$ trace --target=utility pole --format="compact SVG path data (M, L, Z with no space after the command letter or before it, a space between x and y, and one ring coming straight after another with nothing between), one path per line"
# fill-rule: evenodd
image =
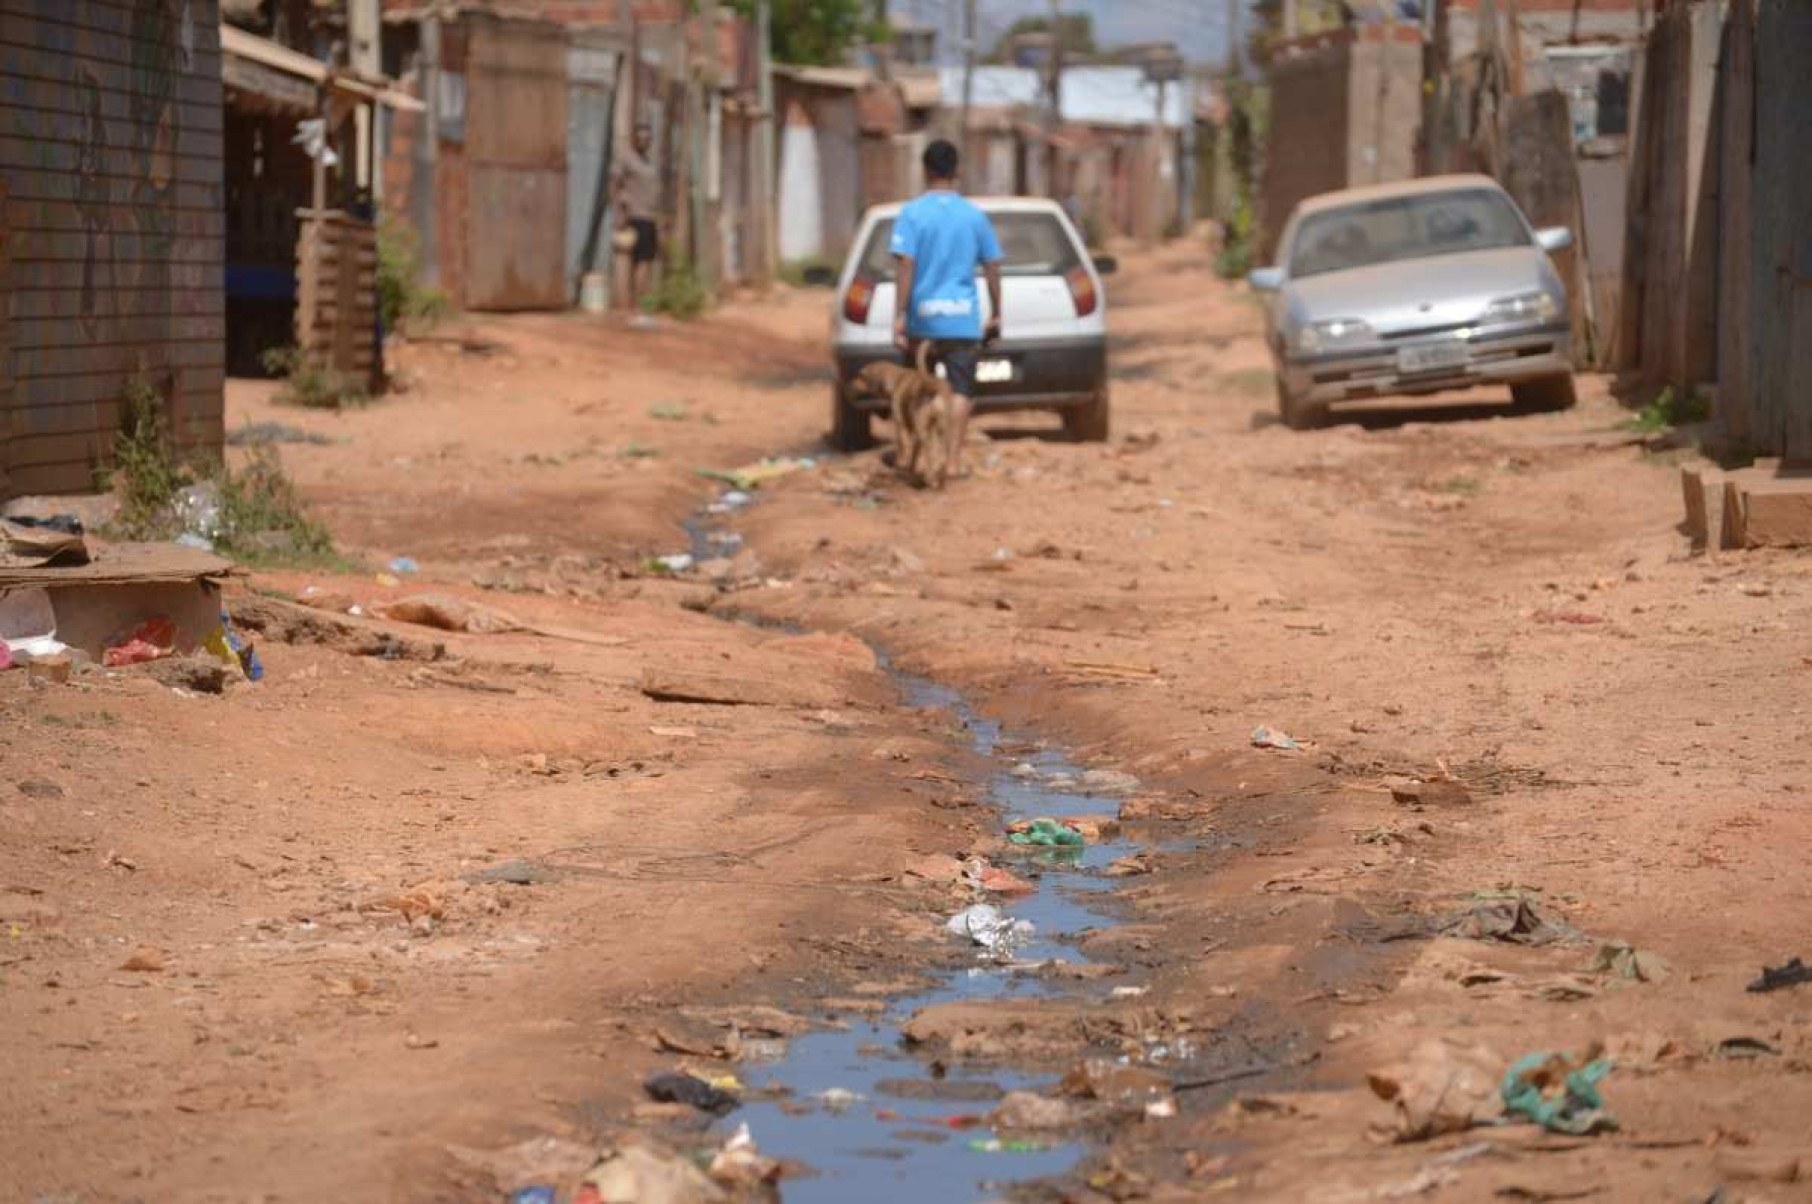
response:
M756 161L754 179L757 254L755 258L757 279L764 285L771 283L776 270L777 232L775 228L775 214L777 210L776 181L776 120L771 55L771 0L756 0L756 38L758 105L759 109L755 142Z
M425 108L414 144L413 169L410 194L414 223L420 246L422 280L430 286L439 286L441 278L437 215L440 96L441 26L436 10L430 9L421 22L419 79Z
M1287 41L1292 40L1298 36L1298 21L1297 0L1281 0L1282 6L1282 36Z
M974 80L976 62L977 10L978 0L964 0L963 19L963 71L961 117L961 126L957 140L966 158L969 148L970 125L973 102Z
M1048 196L1055 198L1059 195L1060 154L1057 141L1061 125L1061 84L1063 61L1062 18L1059 0L1049 0L1049 12L1050 49L1047 58L1047 93L1045 190Z

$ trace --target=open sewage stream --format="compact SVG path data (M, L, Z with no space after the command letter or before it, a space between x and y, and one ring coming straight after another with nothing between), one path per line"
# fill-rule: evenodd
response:
M747 1068L747 1103L720 1126L726 1135L745 1122L765 1154L810 1169L781 1187L786 1204L916 1204L994 1199L1015 1184L1062 1174L1080 1160L1086 1143L1074 1131L1030 1136L994 1132L985 1119L1005 1092L1049 1088L1053 1078L1000 1067L945 1066L914 1055L903 1038L902 1027L920 1010L941 1003L1108 996L1115 987L1074 976L1038 972L1050 963L1081 961L1074 938L1116 923L1106 906L1120 880L1104 874L1110 863L1138 849L1111 833L1080 847L1025 847L1003 863L1034 886L1034 892L997 901L1006 919L1028 923L1032 929L999 949L977 948L970 964L939 972L931 990L891 1000L880 1015L796 1038L776 1061ZM1118 814L1118 799L1105 791L1090 793L1090 775L1055 752L1043 749L1022 759L1006 756L1001 726L978 715L952 690L894 668L882 655L909 708L944 711L963 728L974 751L993 763L986 798L1002 823ZM742 539L722 527L722 517L753 500L745 494L727 507L721 501L686 523L695 561L735 553ZM952 944L969 942L953 931Z

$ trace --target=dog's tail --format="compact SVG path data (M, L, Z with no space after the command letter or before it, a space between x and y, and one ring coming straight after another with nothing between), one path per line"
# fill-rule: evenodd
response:
M924 339L919 342L916 355L918 372L925 375L930 375L932 371L930 364L930 359L933 352L933 344L931 339Z

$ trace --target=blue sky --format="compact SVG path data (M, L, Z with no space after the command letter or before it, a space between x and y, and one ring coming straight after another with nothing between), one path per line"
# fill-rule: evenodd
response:
M1192 61L1221 62L1225 55L1226 0L1063 0L1063 12L1087 11L1094 15L1098 40L1104 44L1154 40L1175 40ZM936 26L949 35L942 40L945 55L955 55L954 42L960 27L961 0L892 0L893 11L900 16ZM1048 0L978 0L979 39L985 48L1018 16L1048 14Z

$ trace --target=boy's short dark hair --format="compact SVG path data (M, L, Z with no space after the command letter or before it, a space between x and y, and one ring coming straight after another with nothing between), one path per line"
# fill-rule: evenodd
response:
M960 154L956 146L947 140L939 139L934 141L928 146L923 155L923 165L928 175L937 179L955 179L960 163Z

